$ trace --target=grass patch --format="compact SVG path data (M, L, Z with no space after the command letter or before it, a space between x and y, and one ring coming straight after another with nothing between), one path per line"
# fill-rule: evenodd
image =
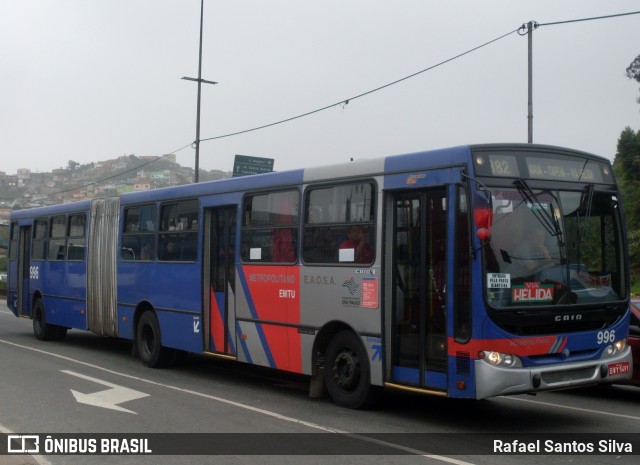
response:
M640 297L640 270L636 269L631 271L631 293L632 297Z

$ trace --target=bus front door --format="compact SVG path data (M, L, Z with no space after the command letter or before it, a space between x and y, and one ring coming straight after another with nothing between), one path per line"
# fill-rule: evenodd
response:
M32 271L30 259L31 255L30 243L31 237L31 226L22 226L19 230L18 255L17 283L17 316L31 316L30 293L30 280Z
M205 309L204 319L207 330L205 334L205 348L207 352L236 357L235 304L235 294L236 216L236 207L220 207L205 210L205 282L209 285L204 297Z
M386 320L391 323L388 335L391 341L387 378L393 383L414 388L446 393L447 387L446 273L447 235L446 189L444 187L414 191L393 192L387 204L393 217L392 224L393 245L391 255L392 281L392 309Z

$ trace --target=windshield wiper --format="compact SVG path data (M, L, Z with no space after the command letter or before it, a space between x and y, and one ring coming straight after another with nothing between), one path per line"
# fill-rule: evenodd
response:
M588 232L588 223L591 213L592 208L594 191L595 189L593 184L586 185L585 191L581 200L581 206L584 205L585 195L586 197L586 206L584 209L584 218L582 222L580 220L579 210L576 215L578 220L579 232L579 236L581 240L585 240L587 236Z
M563 235L562 234L559 223L552 213L547 210L540 202L535 194L524 179L517 179L514 183L518 191L527 202L532 205L531 212L543 226L550 235L554 237ZM537 204L538 208L534 208Z
M524 179L518 179L513 183L526 202L531 205L530 211L543 226L550 235L557 238L561 264L566 262L566 258L565 243L559 219L555 217L555 215L542 205L537 196Z

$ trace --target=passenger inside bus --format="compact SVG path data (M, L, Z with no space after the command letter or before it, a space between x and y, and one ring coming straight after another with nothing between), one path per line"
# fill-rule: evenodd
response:
M546 233L542 227L538 227L522 239L516 246L511 256L512 261L518 266L519 270L518 276L527 276L535 273L546 267L552 260L548 250L545 245Z
M337 258L337 245L333 234L330 227L314 226L305 229L304 237L303 256L304 260L310 263L334 263ZM308 224L315 225L326 221L325 216L321 207L315 206L309 208L308 215Z
M179 259L175 243L171 239L166 243L160 258L164 261L175 261Z
M553 261L545 242L548 233L543 229L541 225L537 225L533 230L523 237L513 250L511 257L512 262L517 269L515 276L530 276L541 271L550 265Z
M369 263L373 261L373 251L370 245L366 241L366 233L362 227L358 225L354 225L349 228L347 235L347 239L342 242L338 248L342 251L353 251L352 255L340 253L340 261L354 261L360 263Z
M293 230L290 228L276 229L273 234L272 245L272 261L277 262L283 262L294 263L296 260L296 255Z
M153 259L153 248L151 244L152 243L148 243L142 248L141 253L141 260L146 261L154 260Z

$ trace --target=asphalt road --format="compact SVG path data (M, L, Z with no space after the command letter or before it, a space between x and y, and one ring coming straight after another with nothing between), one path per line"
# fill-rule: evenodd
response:
M354 411L336 407L328 398L308 399L308 379L193 355L180 367L158 370L145 368L133 354L131 343L71 330L64 341L40 342L33 337L30 320L16 318L0 303L0 433L50 435L61 440L94 440L99 450L101 439L116 434L150 438L156 453L170 454L180 450L181 455L0 455L0 465L48 464L174 464L178 463L253 464L372 464L396 463L401 464L539 464L543 463L636 464L639 457L620 453L601 455L478 454L498 440L511 447L513 438L535 444L540 439L544 451L545 441L568 442L578 440L577 448L592 444L596 448L613 433L635 433L640 431L640 388L618 386L471 401L385 393L380 405L368 411ZM165 433L236 433L199 436L161 435ZM209 455L182 455L191 445ZM253 455L238 455L237 450L246 450Z

